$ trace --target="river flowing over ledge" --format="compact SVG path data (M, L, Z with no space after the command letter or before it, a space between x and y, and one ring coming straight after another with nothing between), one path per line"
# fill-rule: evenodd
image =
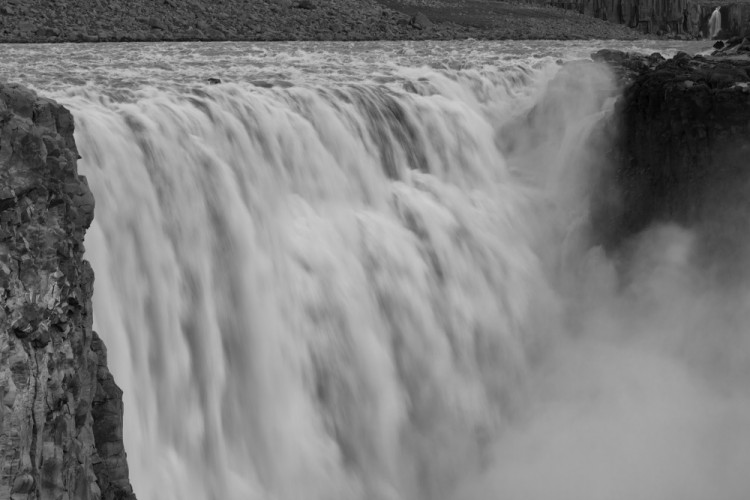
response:
M730 143L705 138L702 131L743 132L735 118L698 102L703 121L694 126L679 113L681 95L746 104L745 82L683 54L655 69L658 59L636 58L613 68L590 61L591 45L474 42L435 44L239 44L8 48L5 71L16 75L33 60L28 84L63 103L75 117L79 165L96 197L96 215L86 236L86 254L96 273L94 324L109 348L108 364L124 391L124 437L134 489L140 499L484 500L505 498L738 500L748 489L750 340L745 332L750 296L741 276L730 283L719 277L748 262L742 251L728 257L704 252L705 231L696 212L673 203L673 193L637 212L637 224L626 215L649 192L636 182L629 198L617 187L638 175L671 176L671 163L650 162L660 142L659 123L696 142L711 151ZM647 103L655 118L629 113L621 86L634 78L647 78L625 98ZM72 62L64 73L48 60L49 51ZM711 167L721 169L723 156L707 152ZM720 237L721 249L742 248ZM670 89L665 101L655 89L660 85ZM700 212L712 202L698 195Z

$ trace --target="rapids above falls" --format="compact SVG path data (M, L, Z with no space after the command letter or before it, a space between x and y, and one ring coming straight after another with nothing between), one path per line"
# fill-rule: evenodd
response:
M36 46L12 48L6 70L66 105L75 114L81 173L86 175L98 205L85 246L95 272L95 327L108 346L111 369L125 394L125 439L134 490L140 499L470 500L745 499L750 488L746 471L750 461L750 343L744 330L750 319L750 294L706 284L690 257L693 234L675 226L654 227L640 239L626 264L604 255L592 230L590 200L598 178L611 168L604 124L612 114L618 88L607 68L591 63L560 64L586 57L592 48L582 43L424 43L420 44L216 44L104 45L75 50L68 45L53 48L73 62L65 73L39 60ZM224 84L207 85L208 77L220 77Z

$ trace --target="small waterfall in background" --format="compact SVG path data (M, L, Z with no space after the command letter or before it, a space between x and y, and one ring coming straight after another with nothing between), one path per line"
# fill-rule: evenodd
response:
M683 454L676 465L670 452L657 456L666 471L693 472L699 443L725 443L726 467L710 477L726 478L740 492L738 469L749 453L716 436L703 414L726 407L703 408L702 387L689 385L672 338L621 346L633 331L673 331L672 327L651 322L650 305L679 303L692 318L703 317L690 300L659 302L651 271L643 271L642 294L619 290L614 266L590 240L591 171L607 168L607 144L602 129L616 95L610 74L594 64L550 64L480 71L413 69L401 86L370 81L263 88L231 83L185 91L146 88L122 98L86 89L64 99L76 116L80 166L97 198L96 217L85 244L95 271L95 327L108 345L111 368L125 393L125 438L133 485L140 499L292 500L647 499L699 498L703 476L683 478L684 489L628 479L628 473L654 463L645 443L660 439ZM725 428L740 429L736 415L748 415L726 409ZM638 411L642 401L656 402L655 410ZM676 393L679 407L664 403Z

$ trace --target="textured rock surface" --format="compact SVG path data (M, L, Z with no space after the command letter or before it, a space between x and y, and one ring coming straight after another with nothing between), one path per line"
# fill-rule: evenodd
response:
M718 41L714 47L718 49L711 55L723 57L727 56L750 55L750 38L746 37L745 38L733 37L726 42Z
M608 49L602 49L590 55L594 61L605 63L611 67L623 86L629 85L636 78L648 70L653 70L666 59L659 53L653 53L647 56L641 54L631 53Z
M77 153L73 138L73 118L67 110L52 101L41 98L21 86L0 83L0 305L0 499L133 499L122 442L122 395L107 370L105 349L92 328L92 270L83 257L83 235L93 218L94 200L84 178L76 174Z
M115 0L0 0L0 42L184 41L261 40L386 40L480 38L638 38L638 32L575 13L537 6L491 0L447 0L440 2L420 0L420 8L413 6L410 0L131 0L125 3ZM421 9L430 23L409 21Z
M689 56L683 53L650 69L645 68L627 89L619 104L620 129L619 164L616 181L621 196L616 204L612 199L602 223L611 243L615 243L646 228L656 221L669 221L696 229L702 242L702 255L713 262L726 261L738 252L747 252L745 235L750 234L750 152L750 59L739 57L710 58Z

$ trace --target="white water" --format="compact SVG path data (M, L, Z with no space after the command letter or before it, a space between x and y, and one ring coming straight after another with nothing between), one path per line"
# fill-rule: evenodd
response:
M70 76L53 78L50 67L38 63L36 87L64 101L75 112L81 172L87 176L97 200L95 221L87 236L87 255L96 270L95 325L109 348L111 368L125 393L125 438L133 484L140 499L386 500L625 500L746 499L750 488L750 404L749 295L742 289L723 290L691 263L692 233L681 228L653 228L630 263L610 262L589 239L590 176L609 166L596 130L611 108L615 88L607 71L594 65L559 66L555 60L581 57L584 45L456 44L351 46L193 44L80 50ZM34 60L33 48L11 53L10 61ZM221 76L227 84L205 87L200 79ZM518 119L536 105L534 120Z
M716 7L712 13L710 17L708 22L709 32L709 38L712 39L717 36L721 28L722 21L720 9L719 7Z

